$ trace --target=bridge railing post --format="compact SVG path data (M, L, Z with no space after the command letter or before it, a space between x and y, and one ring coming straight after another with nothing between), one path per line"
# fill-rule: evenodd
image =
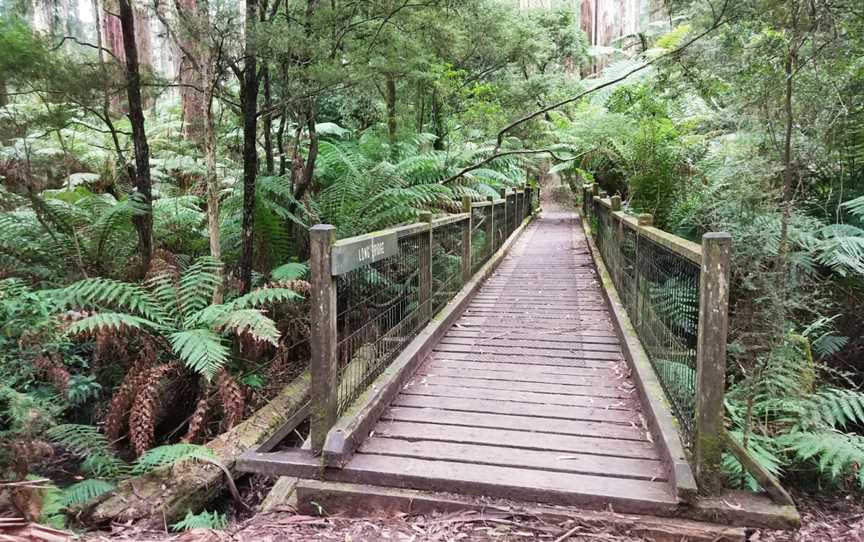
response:
M491 255L495 253L495 241L494 234L495 236L494 223L495 219L494 206L494 197L490 196L487 196L487 200L490 204L489 216L485 226L485 234L487 249L486 257L491 257Z
M470 196L464 195L462 199L463 212L468 213L469 216L467 221L463 221L462 230L462 257L461 261L462 271L463 283L467 283L471 280L473 265L472 259L473 253L472 241L473 223L472 201Z
M533 190L532 186L528 183L526 183L524 188L525 192L525 206L523 210L523 220L529 216L533 213Z
M424 247L421 243L418 259L419 274L418 277L418 301L419 305L422 309L423 320L428 321L432 316L432 289L433 285L432 274L432 255L434 239L432 224L433 216L431 212L421 212L419 218L420 222L424 222L428 224L428 233L427 237L428 245Z
M722 489L723 481L721 463L724 446L724 400L725 386L730 260L732 239L730 233L706 233L702 239L702 259L700 281L699 320L697 342L697 369L694 453L695 474L701 490L712 494Z
M311 400L310 427L310 442L313 452L320 453L326 440L327 434L337 419L338 377L337 350L337 288L331 272L331 249L336 240L336 228L331 225L318 224L310 229L310 268L311 284L310 301L311 333L310 338L311 358L310 362L311 378L310 396Z
M508 208L507 196L507 192L506 188L500 188L500 195L503 200L503 206L504 211L503 213L502 246L508 235L508 226L509 222L508 220L508 216L512 211L512 209Z

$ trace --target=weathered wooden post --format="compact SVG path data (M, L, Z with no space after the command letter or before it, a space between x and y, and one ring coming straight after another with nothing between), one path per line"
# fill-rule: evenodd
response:
M702 240L702 261L700 279L700 296L697 347L697 376L694 456L695 474L701 490L708 493L715 493L722 489L722 476L721 463L724 446L724 405L727 336L728 328L728 306L730 263L732 238L730 234L722 232L704 234Z
M324 445L328 432L336 421L338 412L337 317L337 298L336 285L332 277L331 250L336 238L336 228L331 225L318 224L310 228L311 326L310 344L311 348L311 388L310 442L314 453L320 453Z
M614 213L621 210L621 199L619 195L614 195L611 199L611 209Z
M592 183L591 188L591 194L594 196L599 196L600 192L599 184L597 183Z
M471 278L473 266L472 258L473 254L472 241L473 222L472 201L470 196L464 195L462 199L463 212L468 213L469 217L467 221L462 221L462 256L461 263L462 267L463 283L467 283Z
M425 321L430 320L432 315L432 257L433 243L432 212L422 212L420 215L420 221L428 224L428 232L427 236L428 246L425 246L421 243L418 259L419 272L418 279L418 301L419 305L422 309L421 313Z
M504 210L503 216L502 245L509 235L508 228L509 223L508 220L508 214L512 212L512 209L508 209L507 199L506 188L500 188L500 195L503 200Z
M495 251L495 241L494 237L495 233L494 226L495 216L494 210L495 208L494 197L490 196L487 196L487 200L490 204L489 218L486 224L485 236L487 245L487 256L490 257Z
M526 183L524 188L525 192L525 206L523 214L523 220L529 217L533 212L533 189L530 184Z

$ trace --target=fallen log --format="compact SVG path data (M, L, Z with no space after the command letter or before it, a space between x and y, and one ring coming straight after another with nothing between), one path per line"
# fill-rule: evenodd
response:
M77 516L80 522L90 525L102 525L112 522L140 522L146 526L162 526L178 521L190 510L197 512L223 492L227 479L221 468L215 464L194 462L185 462L177 465L155 470L145 475L125 480L116 489L86 506ZM244 421L206 444L215 454L217 462L229 470L235 479L239 474L233 468L236 460L243 452L263 442L305 404L308 398L310 383L310 376L308 371L284 387L276 397Z

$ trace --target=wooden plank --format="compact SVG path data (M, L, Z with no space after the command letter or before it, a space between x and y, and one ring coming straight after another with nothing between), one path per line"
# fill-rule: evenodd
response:
M433 355L426 360L430 367L448 367L460 369L469 369L481 371L502 371L523 373L527 375L544 374L570 376L579 376L599 378L621 379L626 375L622 371L617 372L613 369L614 365L580 366L575 364L561 365L543 365L539 364L527 365L511 362L475 361L463 359L452 359L446 354Z
M555 451L514 449L506 447L455 443L435 441L411 441L375 436L367 441L360 449L360 453L468 463L526 468L557 472L568 472L657 481L665 481L664 467L659 460L634 459L573 453L565 454Z
M609 368L614 366L616 362L622 361L622 357L612 358L609 353L597 352L583 352L581 356L574 356L566 358L551 356L538 356L515 353L508 354L504 353L488 353L480 352L440 350L436 348L434 357L455 360L473 361L480 363L489 361L500 363L513 363L525 365L542 365L566 367L588 367Z
M493 346L507 348L522 348L539 349L543 351L556 351L569 352L573 350L601 351L621 353L620 347L616 344L587 342L573 340L567 341L557 340L549 340L542 337L520 338L497 337L483 338L474 338L454 336L449 333L442 338L439 344L460 345L475 347Z
M510 368L510 364L485 363L481 365L468 362L429 359L418 372L418 374L436 375L518 382L541 382L566 384L599 388L621 388L629 390L633 387L625 375L596 369L573 369L565 372L562 368L546 368L542 366L535 366Z
M474 328L458 328L454 327L449 330L446 337L453 338L495 339L503 342L525 340L542 340L548 342L605 344L610 345L620 345L618 337L610 333L605 335L598 334L594 335L586 335L576 330L540 330L512 328L503 331L483 330L478 330Z
M645 430L638 427L613 423L593 422L524 416L452 411L430 408L391 407L382 415L383 420L425 423L435 423L473 427L483 427L542 433L552 433L566 435L601 437L605 436L625 440L646 440Z
M509 381L474 378L465 378L460 376L433 374L418 374L413 378L413 382L421 386L427 385L468 388L473 390L478 397L486 394L486 390L533 392L547 394L573 395L578 396L622 399L631 397L631 393L612 387L602 387L596 388L592 386L563 384L557 383L543 383L523 381Z
M436 385L414 381L407 384L402 390L402 394L458 398L470 398L479 397L501 401L524 403L531 403L551 405L594 407L615 410L629 410L633 408L633 401L625 399L542 393L470 388L454 386Z
M484 465L474 465L358 453L345 469L328 473L328 478L353 483L371 483L396 487L444 491L559 504L575 504L626 511L651 511L659 513L671 513L678 505L667 483L625 479Z
M510 402L475 398L473 399L400 394L393 401L394 406L439 408L449 410L544 417L571 420L595 421L639 425L640 421L637 413L633 411L540 404Z

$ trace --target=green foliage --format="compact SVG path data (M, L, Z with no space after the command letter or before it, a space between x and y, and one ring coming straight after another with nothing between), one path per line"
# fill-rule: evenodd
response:
M227 516L216 511L212 512L205 510L198 514L195 514L189 511L183 520L171 525L172 530L177 531L183 531L197 529L209 529L220 530L227 527Z
M138 458L132 468L132 472L136 474L141 474L166 466L189 460L215 461L216 457L214 453L211 449L204 446L184 443L160 446L151 449Z
M69 486L64 489L60 498L59 503L62 508L68 508L72 506L84 504L99 496L111 491L116 487L114 483L99 479L87 479Z
M71 324L65 332L69 336L105 331L121 333L132 329L163 336L170 342L174 354L191 370L210 378L230 360L231 352L224 340L227 335L247 335L256 340L276 345L281 335L274 323L258 308L302 299L301 295L287 288L262 288L222 304L212 304L212 298L221 282L220 276L221 266L210 257L201 257L185 269L177 280L168 272L155 275L141 286L107 279L86 279L61 290L59 294L62 306L84 308L97 311Z

